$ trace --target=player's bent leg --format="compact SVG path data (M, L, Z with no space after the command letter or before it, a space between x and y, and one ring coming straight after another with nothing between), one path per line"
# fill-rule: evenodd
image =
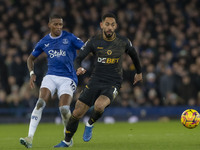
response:
M41 98L39 98L33 111L31 115L31 119L29 127L29 130L28 137L32 137L32 139L34 135L38 125L41 119L42 113L44 108L46 104L46 102Z
M79 121L79 119L83 117L84 114L88 111L89 107L90 106L88 106L82 102L78 100L77 101L75 107L75 108L71 117L70 118L66 128L65 137L64 141L62 141L54 147L70 147L70 145L73 146L70 144L72 140L72 144L73 143L72 138L76 131L78 127Z
M30 122L29 126L28 137L22 138L20 138L20 143L25 146L25 147L30 148L32 147L32 143L35 132L39 123L40 122L43 110L45 108L46 104L46 103L50 97L51 95L51 91L50 93L49 89L45 88L41 88L40 91L40 95L35 107L31 115Z
M59 106L60 113L62 118L62 120L64 127L64 135L65 133L67 124L68 124L69 119L71 116L70 106L72 98L73 97L69 94L64 93L64 95L63 93L60 97Z
M96 101L94 105L94 109L87 123L86 123L84 132L83 136L83 140L86 142L90 141L92 137L92 133L93 125L99 118L101 118L102 115L104 111L105 107L106 107L110 104L110 100L107 96L101 95L100 95Z
M73 112L73 116L78 119L81 119L83 117L90 107L81 101L79 100L78 99L75 105L75 108Z
M29 127L28 137L22 138L20 138L20 143L26 147L26 148L30 148L32 147L32 143L33 137L37 128L38 125L41 119L42 113L43 110L46 104L46 102L41 98L39 98L33 111L31 115L31 119Z
M32 138L30 137L26 137L24 138L20 138L20 143L26 147L27 148L32 148Z
M93 110L93 111L87 123L86 123L84 132L83 136L83 140L86 142L90 141L92 137L92 134L93 124L102 116L103 112L99 112L95 110Z
M104 95L100 95L95 102L94 106L94 110L98 112L104 112L104 110L108 105L109 107L111 100L110 102L110 98Z
M78 127L79 121L79 119L83 117L86 112L88 111L89 107L89 106L78 100L76 103L75 108L71 117L70 118L69 122L66 128L65 139L65 141L69 142L73 136L76 131Z
M65 133L67 124L68 124L69 119L71 116L70 106L66 105L64 106L60 106L59 109L61 114L62 120L64 127L64 135Z

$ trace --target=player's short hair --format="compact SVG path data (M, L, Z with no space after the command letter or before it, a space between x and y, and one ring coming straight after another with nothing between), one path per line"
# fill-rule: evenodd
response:
M62 19L62 17L60 15L56 14L51 14L49 17L49 21L51 21L53 19Z
M116 16L112 13L107 13L103 15L101 19L103 21L108 17L114 18L117 22L117 20Z

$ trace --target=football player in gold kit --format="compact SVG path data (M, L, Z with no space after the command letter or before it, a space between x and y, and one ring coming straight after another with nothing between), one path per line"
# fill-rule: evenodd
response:
M71 147L73 143L72 138L78 127L79 121L85 114L91 106L94 106L91 116L86 124L85 129L83 136L83 141L87 142L91 139L92 135L93 124L101 117L103 113L105 108L110 105L110 104L117 95L122 83L122 56L125 52L130 56L136 69L136 73L134 77L134 84L142 80L142 75L140 63L139 58L135 49L130 41L125 37L121 36L115 32L117 27L116 18L114 14L108 13L102 17L102 21L100 25L102 32L88 40L82 48L75 62L75 66L77 69L77 75L84 74L86 70L81 67L81 62L91 51L96 57L96 64L90 79L88 83L84 89L76 103L75 108L70 119L66 128L65 139L54 147Z

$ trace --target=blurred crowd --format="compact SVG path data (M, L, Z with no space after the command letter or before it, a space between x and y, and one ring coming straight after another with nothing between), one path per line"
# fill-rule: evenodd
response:
M36 87L34 90L30 89L29 84L29 74L26 63L27 58L38 41L49 32L48 25L48 18L51 13L59 13L64 19L64 29L73 33L85 42L90 37L96 34L100 29L99 24L102 14L109 12L113 12L118 17L118 27L117 32L122 35L128 37L132 42L139 54L142 66L144 81L133 86L133 79L135 72L135 68L128 54L123 56L124 81L120 93L112 105L124 107L155 106L176 106L181 105L200 106L200 11L199 13L200 4L200 0L83 0L33 0L1 0L0 3L0 96L0 108L11 108L16 107L27 108L32 108L37 100L38 96L38 92L42 78L45 74L47 61L44 55L40 56L36 62L35 67L35 72L37 76ZM77 99L83 87L87 82L91 74L94 57L88 56L82 63L83 67L87 69L87 73L79 78L79 84L76 92L74 95L74 101ZM47 105L47 107L57 107L58 101L56 94Z

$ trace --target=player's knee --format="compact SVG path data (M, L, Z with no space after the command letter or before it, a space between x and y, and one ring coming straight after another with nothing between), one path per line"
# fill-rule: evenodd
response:
M39 98L36 104L36 108L38 109L43 108L46 106L46 103L43 99Z
M84 113L78 109L75 109L73 112L73 116L78 119L81 119L84 115Z
M105 108L104 106L100 104L97 104L93 107L95 107L95 111L99 112L103 112Z
M61 114L64 118L65 120L67 117L67 115L70 110L70 106L66 105L64 106L60 106L59 109Z

